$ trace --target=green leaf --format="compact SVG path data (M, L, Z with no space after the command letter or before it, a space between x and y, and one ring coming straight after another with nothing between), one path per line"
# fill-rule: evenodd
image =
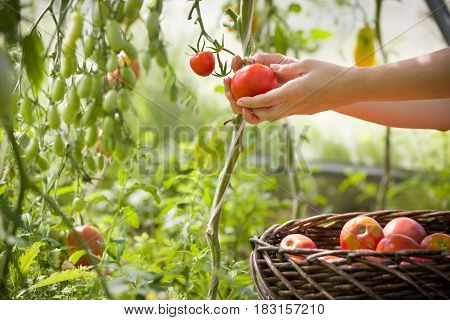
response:
M139 224L139 219L137 214L133 208L134 207L128 206L124 208L124 213L126 222L132 227L135 228L139 228L140 222Z
M23 59L26 71L29 79L33 87L35 94L40 88L45 75L44 56L44 47L40 35L35 31L29 35L24 38L23 43Z
M124 185L127 177L126 173L124 169L120 169L118 173L119 184L122 188Z
M277 24L275 30L274 40L275 50L276 52L284 55L287 51L288 47L288 41L286 36L282 28L279 24Z
M288 10L289 12L298 13L301 11L301 6L299 4L295 3L291 3L288 8Z
M311 30L311 35L314 39L319 40L323 40L330 37L332 34L332 33L326 30L322 29L315 28Z
M83 249L79 250L78 250L71 254L68 260L71 263L75 265L79 260L81 257L87 254L85 250Z
M31 247L27 249L24 253L19 259L19 264L20 272L24 275L28 273L31 268L32 264L34 263L37 256L40 250L40 247L44 245L44 243L42 242L35 242Z
M128 189L128 192L132 192L138 190L142 190L147 192L151 194L156 202L158 203L156 204L160 204L161 201L159 196L158 193L157 188L151 185L145 185L137 183L135 183L132 187Z
M87 279L92 278L92 274L90 272L83 269L69 269L71 270L66 270L58 273L54 273L48 277L41 280L30 288L34 289L55 284L60 282L72 280L76 279L81 278Z
M216 87L215 85L214 91L220 93L224 93L225 91L224 86L222 85L217 85Z

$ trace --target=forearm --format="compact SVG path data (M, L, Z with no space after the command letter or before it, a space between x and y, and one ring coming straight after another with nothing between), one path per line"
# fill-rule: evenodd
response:
M355 74L354 79L354 86L359 90L355 98L358 102L367 101L397 101L418 100L450 98L450 47L427 55L401 61L373 67L361 68L357 68L351 72Z
M435 129L445 131L450 129L450 99L436 99L432 100L397 101L393 102L378 102L374 101L357 103L335 109L336 112L371 122L387 126L402 128L427 129Z

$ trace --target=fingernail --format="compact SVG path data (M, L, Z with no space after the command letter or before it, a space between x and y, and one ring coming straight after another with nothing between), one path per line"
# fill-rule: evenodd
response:
M240 98L237 102L238 105L242 107L243 106L245 106L249 99L247 98Z
M271 64L270 67L272 70L279 70L280 69L280 65L278 64Z

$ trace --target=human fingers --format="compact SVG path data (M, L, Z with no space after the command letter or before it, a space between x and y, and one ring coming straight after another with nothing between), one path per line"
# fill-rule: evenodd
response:
M244 63L242 58L238 55L234 56L233 56L232 60L231 67L234 73L235 72L236 72L244 66Z
M262 121L276 121L289 115L290 104L288 103L283 103L285 104L277 105L273 106L264 108L252 109L254 115Z
M304 61L293 62L295 63L283 64L278 64L274 63L269 66L272 70L276 73L277 77L286 78L291 79L297 77L310 71L311 64L309 60L302 60Z
M247 122L250 124L255 125L261 122L263 122L253 113L252 109L247 108L243 108L242 111L243 116L246 122Z
M227 77L223 80L225 91L225 95L229 102L232 109L235 114L241 114L242 112L242 108L238 106L234 97L231 91L231 78Z
M258 95L253 97L242 97L237 101L237 105L241 107L256 108L270 107L271 106L282 103L291 97L295 91L295 84L293 80L279 87L267 92L268 93Z
M285 56L277 53L256 53L248 58L249 63L258 63L263 64L268 66L271 64L280 64L293 63L297 61L299 61L298 60L291 58Z

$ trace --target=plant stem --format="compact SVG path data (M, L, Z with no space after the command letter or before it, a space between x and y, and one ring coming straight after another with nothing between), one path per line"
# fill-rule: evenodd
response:
M283 124L283 128L285 139L286 149L286 162L287 172L289 179L290 186L292 197L292 206L291 219L297 219L302 217L303 206L301 205L300 200L301 194L300 181L296 167L295 144L295 140L292 134L291 130L289 126L289 122L286 120Z
M232 140L228 152L224 167L220 175L216 189L211 211L210 218L206 231L206 236L209 247L211 251L211 268L212 266L210 284L207 299L215 300L218 293L220 276L221 262L221 256L219 236L219 230L221 215L221 211L223 206L225 194L231 178L233 170L239 156L243 149L242 141L243 131L245 126L245 122L242 115L237 115L233 121L234 125ZM241 39L244 56L249 55L251 51L250 42L252 16L253 14L254 0L241 0L240 16L237 18L238 24L238 29Z
M391 175L391 128L387 126L385 131L384 148L383 173L380 181L377 196L376 202L376 206L378 210L382 210L386 208L387 198L387 194L389 186ZM383 59L383 63L387 63L388 61L387 55L384 49L382 39L380 23L382 0L376 0L376 6L375 27L376 37L380 50Z

